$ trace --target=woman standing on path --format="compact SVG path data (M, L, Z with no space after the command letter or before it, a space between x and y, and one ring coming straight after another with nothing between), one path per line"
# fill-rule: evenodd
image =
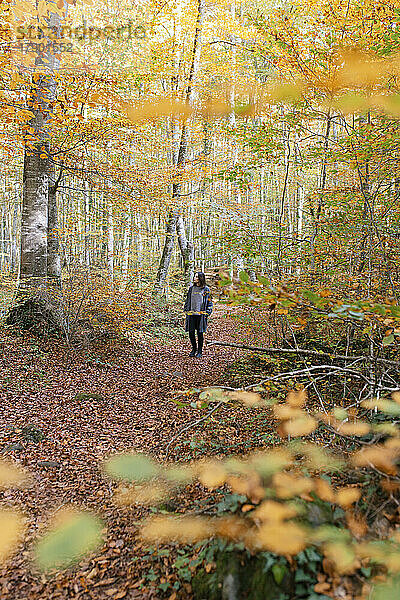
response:
M211 315L213 306L210 288L206 285L205 274L201 272L197 272L194 276L193 280L193 284L188 290L184 306L184 310L186 314L185 330L189 332L189 336L192 346L192 350L190 356L200 358L202 354L204 335L203 335L207 328L207 318ZM195 332L197 329L197 343Z

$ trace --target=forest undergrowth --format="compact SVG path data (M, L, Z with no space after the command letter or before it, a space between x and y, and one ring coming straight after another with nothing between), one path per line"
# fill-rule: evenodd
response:
M233 483L220 474L213 481L213 470L233 456L252 457L256 453L281 448L287 438L284 421L274 410L286 400L288 390L307 395L307 411L322 411L334 415L336 420L325 419L316 430L302 433L315 447L328 448L339 459L375 442L376 433L351 431L351 423L362 417L382 428L389 418L361 408L356 401L363 386L358 379L314 376L311 369L325 364L326 360L292 355L277 356L211 344L214 339L228 344L240 338L245 344L274 345L271 332L288 348L293 343L285 314L279 318L279 333L276 329L276 315L268 312L263 330L254 330L251 309L217 303L208 334L209 345L202 361L189 358L177 306L166 311L160 306L143 319L143 338L138 331L133 341L120 336L77 344L21 334L7 326L1 330L2 362L1 387L5 420L1 436L1 455L22 465L33 475L29 487L1 492L4 506L19 506L28 518L29 528L18 551L1 570L1 597L10 600L28 594L32 598L234 598L225 591L227 579L245 597L257 600L270 588L273 599L363 598L371 576L382 577L382 567L360 562L355 571L335 569L335 556L328 558L318 547L301 547L293 559L292 552L252 551L233 532L187 543L147 542L140 533L145 518L178 515L189 517L233 519L254 510L262 499L242 479ZM320 473L329 490L339 486L365 491L356 503L329 506L327 490L322 498L300 489L300 497L314 504L307 511L309 521L338 529L348 528L358 538L385 540L398 524L399 513L392 482L382 487L382 472L360 472L353 468L339 473L332 464L332 472ZM108 526L103 548L69 570L49 575L37 572L31 565L34 539L44 530L54 512L71 505L96 512ZM100 465L108 456L127 452L147 454L166 468L176 463L189 466L212 460L209 476L196 481L189 477L172 493L139 487L135 499L123 500L124 488L104 476ZM306 336L302 331L296 335L303 348L340 353L343 340L310 321ZM220 401L223 388L242 390L238 396ZM340 419L349 421L350 430L342 435L335 425ZM158 336L152 336L153 327L158 330ZM169 335L159 335L165 327Z

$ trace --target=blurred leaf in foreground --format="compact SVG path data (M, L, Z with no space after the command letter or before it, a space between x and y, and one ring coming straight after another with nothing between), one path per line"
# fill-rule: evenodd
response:
M37 545L35 553L35 561L39 568L43 570L66 567L75 561L80 559L82 555L95 549L102 543L102 536L103 522L92 514L69 509L58 514L50 529L44 536Z
M124 455L117 455L110 458L105 464L105 469L108 474L119 479L123 479L129 481L139 481L151 479L159 473L159 468L150 458L142 454L126 454Z
M20 513L7 509L0 509L0 561L5 560L12 552L19 541L24 529L24 517Z
M375 587L372 593L372 600L394 600L400 597L400 583L399 578L387 584L382 584Z
M0 464L0 488L15 487L19 487L26 479L26 475L18 468L10 462L1 459Z

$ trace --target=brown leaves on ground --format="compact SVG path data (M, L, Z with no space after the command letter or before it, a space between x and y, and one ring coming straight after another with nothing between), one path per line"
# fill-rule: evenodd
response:
M2 330L0 334L1 346L0 367L0 391L2 398L2 430L0 434L0 451L8 448L4 462L0 462L1 500L0 529L3 534L0 546L0 558L10 558L0 571L0 596L2 600L28 597L32 600L62 600L84 597L89 588L93 598L135 598L146 600L155 597L143 578L149 566L145 558L147 551L138 537L138 525L148 513L146 503L160 498L163 491L156 486L148 492L140 481L133 487L122 484L119 498L113 495L119 484L104 476L101 467L104 459L117 453L143 452L162 457L167 443L180 429L199 414L197 410L180 408L168 399L171 390L215 384L227 366L241 356L241 351L228 348L206 348L201 362L189 358L190 344L186 339L172 345L154 343L148 346L123 342L86 350L68 346L61 341L56 344L13 335ZM31 544L37 539L38 528L46 530L48 515L63 505L83 505L99 514L107 524L107 538L102 549L69 572L62 571L49 580L30 569ZM234 339L236 323L227 318L220 319L217 308L209 333L221 339ZM244 427L218 430L228 444L245 440ZM171 483L189 481L185 467L172 466L168 469ZM32 424L44 434L38 442L26 439L21 431L27 424ZM205 492L193 485L187 492L189 501ZM245 417L245 407L236 409L239 425ZM24 487L25 469L29 474L28 485Z

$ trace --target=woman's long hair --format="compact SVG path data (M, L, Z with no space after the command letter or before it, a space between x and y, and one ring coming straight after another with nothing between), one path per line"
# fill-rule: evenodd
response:
M195 273L197 274L199 281L200 287L204 288L206 285L206 281L204 272L199 272Z

